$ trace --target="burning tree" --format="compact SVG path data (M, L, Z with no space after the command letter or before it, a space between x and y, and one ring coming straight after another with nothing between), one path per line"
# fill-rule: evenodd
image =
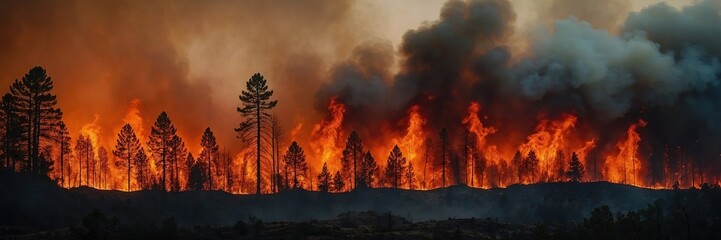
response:
M155 183L150 171L149 159L142 146L137 152L134 159L136 168L136 180L141 189L149 189L154 187Z
M127 172L127 191L130 191L130 181L131 165L134 161L134 157L137 153L141 147L138 139L133 129L130 125L126 123L118 134L117 142L113 151L113 155L120 160L115 162L116 166L121 169L124 168Z
M98 154L99 172L100 170L99 177L99 186L102 188L107 188L107 184L108 176L110 170L110 166L108 154L107 150L103 147L99 147L97 154Z
M357 185L361 187L369 187L367 188L373 187L372 182L373 184L374 177L377 173L378 167L375 160L370 152L371 151L367 151L364 156L360 164L360 168Z
M64 122L61 121L57 130L56 134L57 138L56 140L60 146L59 153L60 167L59 172L60 170L60 183L61 187L65 187L65 172L66 156L70 155L72 151L70 147L71 139L70 135Z
M327 192L330 190L331 186L331 175L328 170L327 163L324 163L321 171L318 176L318 190L322 192Z
M256 130L255 136L256 150L256 194L261 194L261 134L263 122L267 115L265 112L275 107L277 103L277 100L269 101L270 97L273 95L273 91L268 89L265 78L260 73L256 73L246 82L246 90L243 90L239 98L243 105L243 108L238 107L237 110L246 120L240 123L240 126L234 130L242 135L246 134L252 130Z
M202 161L196 161L193 157L192 153L188 153L186 160L186 164L189 170L186 189L191 190L201 190L206 189L208 178L207 172L206 168L207 168L206 164Z
M341 159L343 174L345 177L346 181L351 183L350 188L357 188L358 174L358 165L361 165L361 162L364 155L362 141L357 133L354 130L349 136L346 142L346 145L343 151L343 155Z
M91 183L90 181L91 179L90 174L94 161L94 147L91 141L88 136L80 135L76 141L75 150L75 155L78 162L78 185L82 185L83 175L83 161L85 164L85 185L90 187Z
M528 155L525 159L523 164L524 170L524 172L528 174L530 178L527 178L527 181L531 182L535 182L536 180L536 176L538 169L539 161L536 155L534 150L531 150L528 154Z
M446 164L447 160L449 151L448 140L448 134L446 128L443 128L440 133L440 139L441 143L440 150L440 157L439 159L441 167L441 187L445 187L446 185Z
M284 156L285 165L289 167L288 171L292 176L293 181L292 186L293 188L297 188L301 183L299 178L305 178L308 167L306 162L304 150L296 143L298 142L293 141L286 152Z
M340 172L341 171L336 171L336 172L333 177L332 188L334 192L342 192L344 188L345 184L343 178L343 177Z
M404 173L405 182L408 184L408 189L415 189L416 182L416 178L415 173L412 162L410 161L409 160L408 165L406 170Z
M161 169L161 185L163 190L167 192L166 169L167 171L168 160L171 159L170 154L170 148L171 142L176 133L176 130L166 112L164 110L158 117L151 129L150 139L147 144L154 159L156 166L160 165Z
M219 147L216 141L216 139L212 131L207 127L204 132L201 139L201 144L202 150L198 160L206 163L207 177L207 181L208 189L212 190L214 187L213 183L214 167L217 172L218 164L218 153Z
M178 135L174 135L169 143L169 155L171 167L171 191L180 191L181 187L180 178L180 170L182 166L188 166L177 163L188 155L188 152L184 142ZM186 168L185 172L186 176L189 169L190 168Z
M569 167L567 173L566 171L566 175L570 181L575 182L579 182L583 178L584 172L584 167L580 161L579 160L577 155L574 151L571 158L569 162Z
M516 151L516 152L512 160L513 167L515 168L516 172L517 183L522 183L522 181L524 174L524 168L525 170L524 164L524 160L520 152L521 151Z
M396 144L388 156L385 172L385 180L387 185L394 188L398 188L402 185L403 181L404 170L406 169L406 159L403 155L399 147Z

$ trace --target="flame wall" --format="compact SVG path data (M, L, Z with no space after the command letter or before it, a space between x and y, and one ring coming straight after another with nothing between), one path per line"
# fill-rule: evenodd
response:
M481 0L416 3L327 1L213 2L174 1L149 3L129 1L98 2L84 1L58 2L31 1L0 3L0 81L4 87L37 64L46 68L55 81L55 91L74 140L81 134L111 152L121 125L131 122L145 145L150 125L161 111L167 111L189 150L198 157L200 135L209 126L233 157L233 168L253 172L252 162L243 164L248 151L231 130L242 120L234 110L245 81L255 72L264 73L280 104L274 111L279 115L285 132L281 149L296 139L305 150L313 173L327 161L332 171L340 168L339 154L349 133L355 130L382 167L393 145L398 145L420 175L437 186L439 131L448 128L451 155L462 155L466 128L477 140L475 146L486 165L482 172L466 164L463 181L473 180L475 186L504 186L515 182L513 156L517 150L526 155L532 148L539 158L539 172L534 181L555 181L563 175L559 170L573 151L578 153L586 168L586 180L605 180L648 186L669 186L678 179L684 186L700 182L718 182L720 131L719 44L720 6L715 1L654 3L650 1L605 1L587 5L568 0L528 1ZM111 165L114 181L108 188L123 189L123 176ZM433 141L433 148L427 152L426 139Z

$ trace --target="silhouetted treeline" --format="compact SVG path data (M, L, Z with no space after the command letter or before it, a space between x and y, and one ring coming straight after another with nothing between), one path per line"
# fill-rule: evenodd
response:
M2 146L3 168L15 171L22 171L40 175L46 175L53 169L53 146L59 141L62 145L61 157L67 154L66 144L70 141L66 138L67 133L62 122L62 111L56 107L58 98L52 92L54 82L42 67L34 67L19 80L15 80L9 87L9 92L2 97L2 115L2 135L0 139Z
M112 150L99 145L95 136L81 131L73 141L66 125L62 120L62 111L56 107L58 99L52 92L54 82L42 67L34 67L19 80L14 81L0 103L0 155L2 168L50 177L64 187L89 186L98 188L132 190L157 189L168 191L197 190L220 190L237 193L270 193L296 188L334 192L350 191L356 188L388 187L392 188L423 189L461 185L496 187L520 183L599 180L595 160L581 161L577 152L565 152L558 150L555 159L541 161L533 148L525 152L517 151L511 160L487 159L479 147L477 135L463 126L446 127L423 142L423 153L412 162L398 145L377 160L364 145L363 137L353 130L348 136L339 159L330 159L331 163L323 162L323 169L314 169L308 163L302 146L291 138L285 150L281 120L270 112L277 104L265 78L259 72L250 77L239 97L242 106L236 109L244 119L236 130L240 143L244 150L236 155L222 150L210 127L206 128L200 140L201 150L196 159L178 134L169 114L163 111L156 118L146 142L145 136L139 136L132 123L126 123L117 134ZM688 182L688 164L681 149L666 148L663 155L666 174L681 183ZM696 175L691 166L691 181L696 187ZM328 166L340 166L334 170Z
M580 239L589 240L622 239L721 239L721 232L719 228L721 224L721 207L717 204L721 197L721 188L717 185L704 184L700 190L681 194L678 189L672 200L662 201L658 200L650 204L646 208L635 211L621 212L614 213L608 206L602 206L593 210L588 218L577 224L569 226L561 226L549 227L545 225L540 225L536 227L532 235L533 239Z

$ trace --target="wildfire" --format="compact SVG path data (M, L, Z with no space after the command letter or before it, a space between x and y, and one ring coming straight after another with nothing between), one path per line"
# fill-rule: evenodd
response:
M328 107L329 115L319 123L315 125L312 131L310 145L316 156L321 159L311 166L318 166L327 161L334 169L340 169L339 161L332 161L340 158L343 148L343 130L342 126L345 110L345 105L332 98L328 103Z
M298 134L301 130L303 126L303 122L301 121L299 121L295 127L291 130L290 139L297 139Z
M467 126L469 131L475 134L477 138L476 138L478 149L483 149L485 145L487 136L496 132L496 129L492 127L484 127L484 126L479 117L479 113L481 109L480 104L476 102L472 102L468 108L468 113L463 120L463 124Z
M618 153L615 155L608 155L606 158L604 173L605 178L612 182L632 184L636 185L640 181L643 179L640 174L641 166L639 156L637 156L638 149L638 145L641 140L640 134L636 131L640 127L645 127L647 123L640 118L639 121L630 125L626 132L626 136L617 143Z
M552 166L562 164L558 161L568 161L564 158L559 158L559 151L563 151L568 145L566 138L575 125L577 120L576 115L564 114L558 119L554 120L542 119L536 128L536 133L528 136L527 141L519 147L519 151L524 155L528 155L533 150L538 158L541 178L546 179L550 177L560 178Z
M123 117L123 122L130 124L134 130L143 145L144 145L146 141L144 137L146 134L145 130L143 126L143 120L140 114L140 108L141 100L136 98L132 99L128 107L127 112L124 118Z
M417 166L422 166L419 164L422 164L417 157L421 155L420 153L423 148L424 135L423 128L425 121L421 115L420 112L421 109L419 105L413 105L408 112L408 125L406 129L406 133L403 137L394 139L391 146L398 145L408 160L413 162Z
M100 146L101 126L100 127L99 122L100 116L97 114L94 115L94 119L93 121L82 126L81 131L80 129L80 134L85 136L89 138L93 146Z

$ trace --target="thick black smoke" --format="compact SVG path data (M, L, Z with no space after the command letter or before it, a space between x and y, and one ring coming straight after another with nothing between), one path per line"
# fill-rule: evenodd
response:
M530 54L513 59L508 36L514 31L515 14L510 3L502 0L480 0L476 1L448 1L442 9L439 20L406 32L399 50L401 58L398 73L389 78L388 70L379 69L378 61L358 61L359 56L372 56L378 60L387 60L392 55L387 48L359 48L353 60L334 69L331 81L318 92L319 104L334 96L348 105L345 127L367 132L370 137L386 134L378 131L385 124L399 124L411 106L420 104L426 120L426 128L434 134L443 127L458 127L470 101L480 102L489 118L485 122L500 129L490 140L521 143L527 135L515 133L532 131L540 114L552 118L560 113L572 112L599 134L599 148L603 151L614 147L615 142L630 124L641 118L650 123L642 130L643 146L639 154L654 161L650 165L656 170L661 169L664 151L669 145L683 150L696 166L715 173L719 172L719 166L711 165L720 155L714 152L721 143L721 91L719 87L721 46L721 5L712 1L703 1L679 10L662 3L628 15L619 33L597 28L572 16L555 21L551 28L535 31L528 37ZM353 116L363 116L358 122Z

